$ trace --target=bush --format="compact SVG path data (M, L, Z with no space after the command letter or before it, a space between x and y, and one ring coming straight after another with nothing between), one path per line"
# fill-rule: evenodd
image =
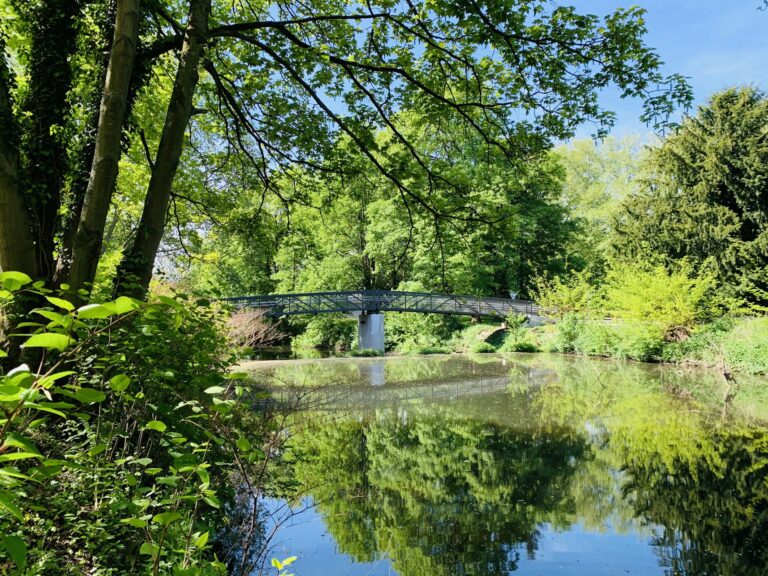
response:
M524 353L535 353L540 352L539 347L535 343L528 341L520 341L516 342L509 347L510 351Z
M663 334L671 327L691 327L698 321L709 319L717 314L712 305L715 289L714 279L707 275L696 277L687 266L681 266L672 272L661 266L650 268L632 264L616 264L608 272L604 286L605 304L601 311L603 315L646 323L653 326Z
M567 353L576 351L576 343L579 337L583 324L581 316L575 313L570 313L565 315L557 325L557 331L554 343L554 351Z
M267 311L263 309L245 309L234 312L227 322L228 333L234 345L254 349L264 348L273 345L286 337L275 321L267 317Z
M0 407L6 416L0 439L5 458L0 493L0 532L5 536L0 551L0 565L6 571L15 563L17 573L51 574L171 574L184 564L187 574L221 574L227 567L213 556L208 534L222 522L222 499L234 495L234 470L249 474L248 462L263 465L262 443L265 431L248 407L240 408L246 394L227 373L231 360L222 315L207 302L182 296L160 297L148 304L128 298L77 307L21 273L0 272L0 308L11 306L20 293L41 303L12 334L31 330L21 337L24 355L36 369L7 358L8 342L0 342L0 357L8 370L0 373Z
M476 341L478 342L473 343L470 348L470 352L475 353L492 353L496 352L496 348L492 345L490 343L481 341Z
M448 346L436 344L428 344L409 341L405 341L399 345L398 350L401 354L410 355L421 355L444 354L451 353L452 349Z

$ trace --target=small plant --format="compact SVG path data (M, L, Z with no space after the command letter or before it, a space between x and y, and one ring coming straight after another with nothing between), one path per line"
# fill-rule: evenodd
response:
M272 558L271 563L273 567L277 570L279 576L294 576L293 573L290 573L285 569L298 559L296 556L291 556L281 561L275 558Z

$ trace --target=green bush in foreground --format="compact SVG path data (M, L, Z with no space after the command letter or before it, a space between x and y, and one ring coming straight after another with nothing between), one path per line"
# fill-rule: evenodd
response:
M218 313L205 301L163 296L148 304L124 297L112 301L78 307L22 274L9 272L0 274L0 307L8 311L19 296L35 299L41 304L8 332L21 343L21 362L8 358L9 341L0 342L0 357L7 368L0 374L0 535L0 568L4 574L221 574L227 567L212 554L212 531L221 521L222 498L231 496L233 471L247 475L249 462L264 461L259 448L263 431L247 410L239 410L246 393L226 371L231 360Z

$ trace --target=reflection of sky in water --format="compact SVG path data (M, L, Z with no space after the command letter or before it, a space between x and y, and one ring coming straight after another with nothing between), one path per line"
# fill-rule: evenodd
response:
M664 569L660 567L649 538L633 534L619 534L609 529L600 533L588 530L577 524L565 531L552 530L548 525L540 525L540 536L533 560L527 557L523 545L520 549L521 554L518 568L514 573L523 576L543 576L568 574L575 576L616 576L625 574L646 575L664 575ZM302 511L285 521L273 542L272 556L279 558L295 555L299 558L291 567L297 576L392 576L397 574L386 555L372 563L357 563L349 556L340 552L332 536L327 533L322 517L311 504L311 499L305 499L301 505ZM268 510L283 505L280 501L271 500L265 503Z

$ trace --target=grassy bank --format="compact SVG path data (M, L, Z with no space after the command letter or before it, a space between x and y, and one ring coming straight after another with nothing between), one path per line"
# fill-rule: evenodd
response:
M466 328L444 345L453 352L540 352L563 353L651 362L692 363L708 366L722 366L737 372L762 375L768 374L768 318L748 316L730 318L726 317L690 329L669 334L661 334L647 323L627 320L594 320L570 313L557 323L534 327L518 326L512 327L502 334L495 333L487 342L483 336L494 331L499 325L478 324Z

